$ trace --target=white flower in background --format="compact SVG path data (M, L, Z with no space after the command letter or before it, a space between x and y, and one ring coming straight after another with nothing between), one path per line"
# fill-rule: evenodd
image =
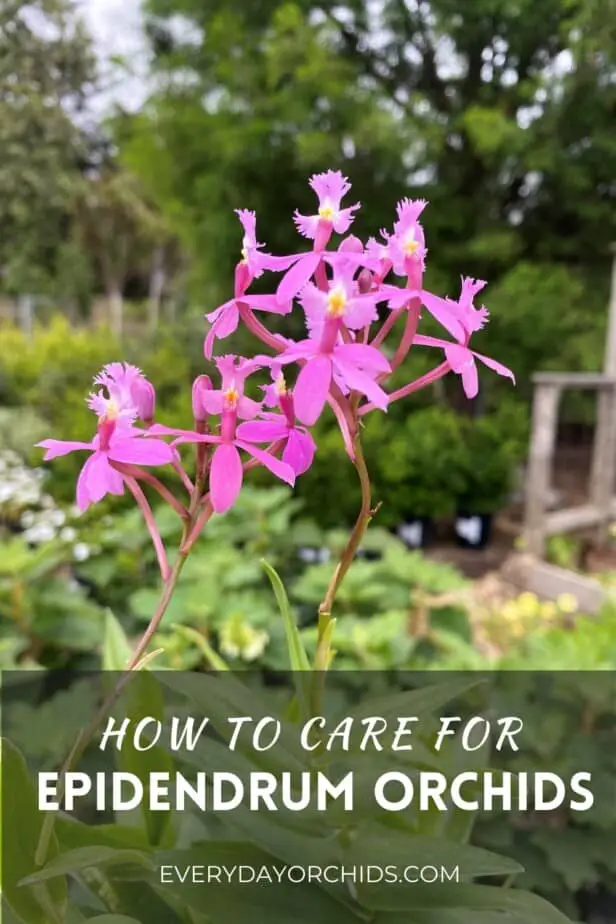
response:
M61 540L68 543L74 543L77 537L77 532L75 528L71 526L65 526L60 532L59 536Z
M90 546L85 543L77 543L73 548L73 555L75 560L79 562L83 562L87 560L90 556L91 552Z
M26 541L34 545L39 545L50 541L55 538L56 534L53 525L44 521L36 522L30 529L25 530L23 535Z

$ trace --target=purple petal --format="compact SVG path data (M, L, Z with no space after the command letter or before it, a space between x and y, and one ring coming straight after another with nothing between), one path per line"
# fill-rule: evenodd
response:
M435 347L443 349L446 349L451 346L456 348L460 345L456 344L452 344L451 342L429 336L416 334L413 341L414 345L419 345Z
M112 440L108 455L111 460L119 463L143 465L162 465L170 463L174 457L173 448L161 440L153 438L130 438L126 439Z
M288 429L285 421L280 414L280 422L260 421L252 421L240 424L236 431L237 438L249 442L272 442L286 437L288 433Z
M297 476L306 472L312 464L316 449L314 441L309 433L301 431L297 427L289 430L287 443L282 455L282 461L291 467Z
M292 301L282 302L277 295L244 295L240 300L252 309L262 310L278 314L288 314L292 309Z
M515 385L515 375L511 370L493 359L484 355L473 351L475 357L481 361L485 365L502 376L510 378Z
M262 403L253 400L245 396L241 396L238 402L237 411L238 409L238 417L245 420L251 419L257 416L260 412L262 408Z
M265 451L257 448L253 445L242 441L236 440L236 445L258 461L274 474L278 478L293 486L295 482L295 474L292 468Z
M331 383L332 375L332 362L328 356L319 355L308 361L299 373L294 390L295 413L298 419L304 424L310 426L314 424L323 410Z
M354 212L360 208L360 202L340 211L334 220L333 225L335 232L339 234L344 234L350 227L354 219Z
M374 404L382 410L386 410L389 400L387 395L368 374L364 373L352 364L341 360L337 355L334 359L335 367L344 380L349 389L357 391L363 394Z
M471 356L471 361L462 370L461 375L463 388L467 398L472 399L478 394L479 387L477 366L476 365L473 358Z
M455 304L451 303L427 291L423 290L421 294L422 303L428 310L439 324L445 328L454 338L460 342L464 342L465 338L465 332L463 326L454 314Z
M345 314L345 325L350 329L360 329L369 325L375 321L378 317L375 298L370 294L353 298L348 301Z
M386 358L382 355L378 349L372 346L358 343L356 344L343 344L336 347L334 351L335 355L340 357L344 362L349 362L364 369L369 372L380 373L387 373L391 372L391 367Z
M318 350L318 344L311 339L304 339L287 347L275 360L282 365L304 359L309 359L313 358Z
M210 475L210 495L213 508L216 513L222 514L232 507L240 491L243 478L243 470L240 456L236 447L231 444L222 444L217 447L212 456Z
M461 374L464 368L474 362L472 353L469 349L460 345L452 344L447 344L445 348L445 355L448 362L454 372Z
M86 510L90 505L99 501L108 493L119 495L124 493L124 482L122 476L110 466L105 453L95 452L86 462L81 471L77 482L76 495L77 505L81 511Z
M224 402L222 391L213 389L202 392L202 403L207 413L211 415L219 415L222 413Z
M93 451L95 447L93 443L89 443L72 441L64 441L49 439L36 444L37 447L46 449L44 460L45 462L54 458L64 456L74 451L86 450Z
M283 303L290 302L304 286L309 280L315 271L321 260L321 255L316 252L307 252L301 256L292 268L287 272L278 286L277 295L279 301Z
M206 358L211 359L213 350L214 343L216 339L224 339L229 336L237 329L239 321L239 312L235 301L230 301L215 312L208 316L208 319L213 321L212 325L205 339L204 350Z

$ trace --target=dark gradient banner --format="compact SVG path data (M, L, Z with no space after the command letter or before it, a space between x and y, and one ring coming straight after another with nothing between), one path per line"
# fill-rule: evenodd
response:
M169 672L71 675L17 672L4 674L2 693L2 876L5 921L27 924L97 922L101 924L245 924L260 916L272 922L493 924L576 921L609 922L616 867L616 677L610 673L387 674L343 672L285 675Z

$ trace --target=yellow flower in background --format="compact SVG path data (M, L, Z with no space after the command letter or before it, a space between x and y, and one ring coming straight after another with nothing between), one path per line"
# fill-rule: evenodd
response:
M557 618L559 614L559 608L554 601L546 601L541 606L540 614L542 619L547 622L551 622Z
M528 618L536 615L539 609L540 605L538 598L536 595L530 592L524 592L517 598L517 602L521 616Z
M558 608L562 613L569 614L575 613L578 609L578 600L572 593L563 593L557 597L556 604Z

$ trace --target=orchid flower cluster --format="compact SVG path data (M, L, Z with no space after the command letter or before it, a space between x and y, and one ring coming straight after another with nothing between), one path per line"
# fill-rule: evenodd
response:
M313 247L283 256L271 255L257 237L255 213L247 210L236 211L244 234L235 273L233 297L207 316L210 323L204 346L205 357L211 361L216 347L244 323L267 351L251 357L221 355L214 359L219 378L216 384L205 374L198 377L192 387L193 430L168 428L155 420L156 400L154 387L136 367L118 362L107 365L95 380L96 389L87 400L96 418L96 434L90 443L47 440L40 444L46 451L46 460L78 450L90 453L77 481L77 504L82 511L108 494L121 495L127 487L139 503L151 532L165 582L173 576L142 485L147 484L173 506L185 524L180 557L186 555L210 516L228 511L237 499L246 471L260 465L290 486L312 466L316 447L310 431L328 406L335 415L347 453L358 469L365 502L347 552L355 551L370 517L369 482L363 461L360 436L363 418L374 410L386 411L388 406L452 372L460 376L465 394L471 399L478 393L478 362L513 380L510 369L470 348L471 336L485 325L489 313L473 302L486 283L463 277L458 298L439 297L423 288L427 249L421 221L426 201L405 199L398 203L393 228L364 243L349 232L360 204L342 205L351 185L340 172L331 170L311 177L310 184L318 200L314 215L294 214L296 229ZM437 356L433 370L393 391L387 389L388 381L412 348L427 349ZM303 313L307 335L298 342L268 329L267 317L285 315L298 310ZM186 495L182 501L150 471L158 466L172 466ZM423 309L445 330L442 338L424 335L419 330ZM252 293L252 283L267 273L279 275L271 294ZM179 447L194 444L196 462L193 476L185 470ZM270 384L251 391L248 384L255 373L268 376ZM394 348L389 345L398 328L402 331ZM346 565L337 571L338 583Z

